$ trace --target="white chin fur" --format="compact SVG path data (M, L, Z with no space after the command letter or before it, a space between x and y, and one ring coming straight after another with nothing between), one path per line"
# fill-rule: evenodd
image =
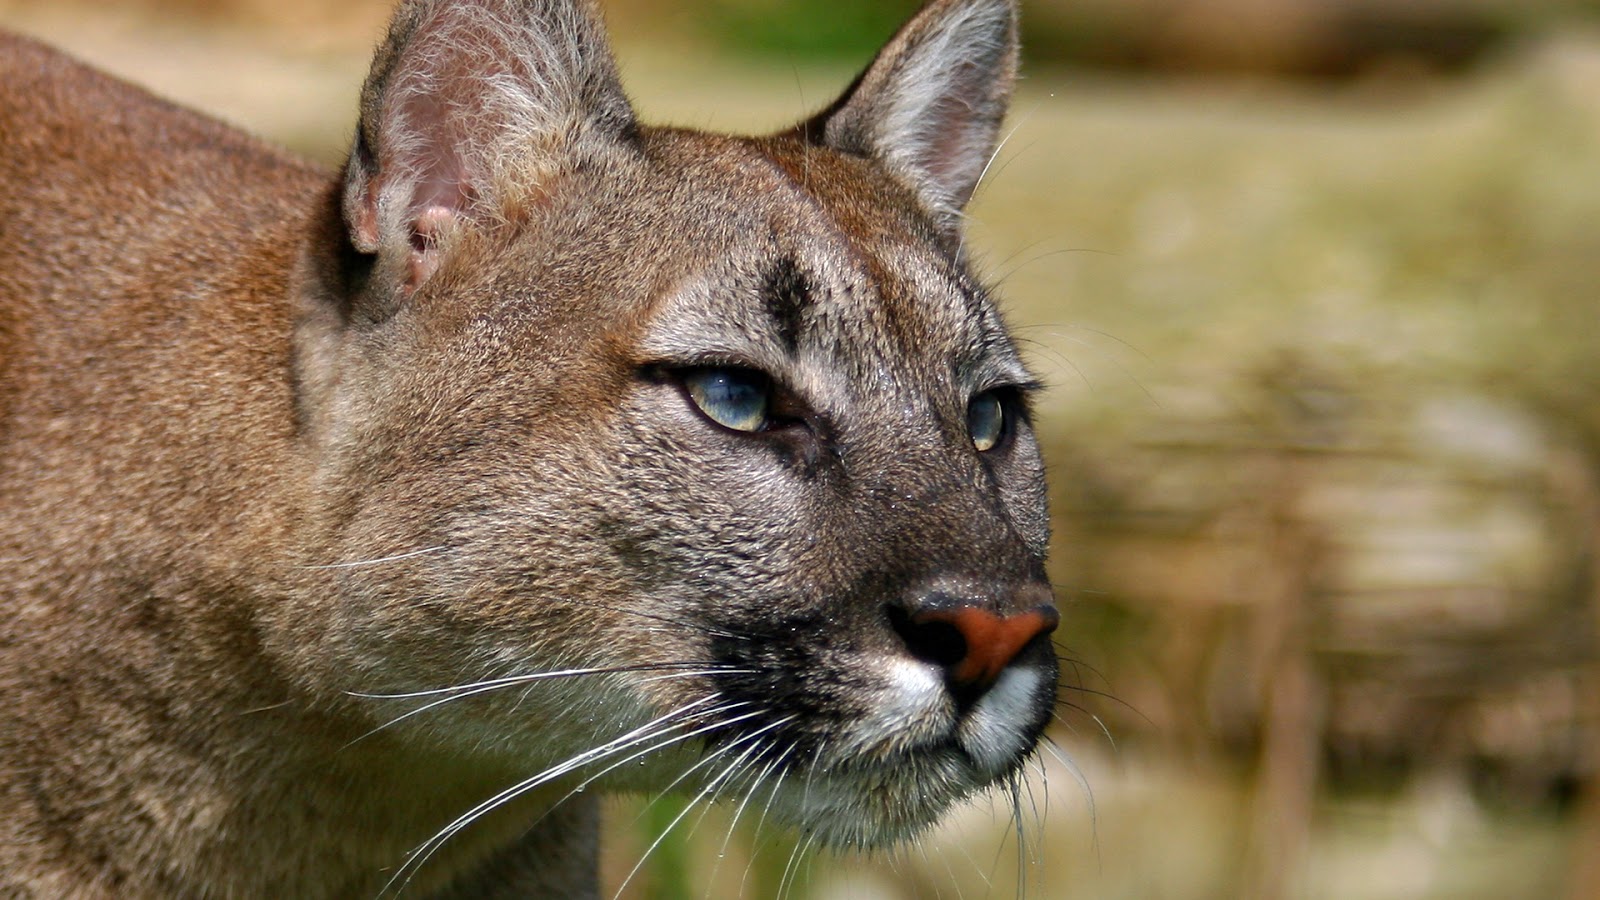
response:
M833 843L858 846L896 841L919 830L953 803L1011 770L1029 748L1029 733L1043 676L1034 668L1007 669L964 718L958 720L939 668L910 660L892 660L884 671L884 683L870 712L827 755L848 765L852 773L805 777L803 790L778 792L775 805L794 820ZM965 753L957 754L947 743L953 738Z
M947 693L941 672L934 666L909 660L893 660L887 666L884 685L870 713L857 722L840 748L845 756L882 756L942 742L952 735L977 765L976 780L986 782L1007 771L1028 748L1028 724L1034 720L1033 707L1043 678L1035 668L1007 668L992 688L983 695L964 719L955 720L955 705Z
M871 712L851 728L852 738L848 743L849 751L863 753L886 749L902 750L939 739L949 726L952 708L938 670L929 665L906 659L898 659L889 662L885 676L886 684Z
M1006 771L1015 763L1016 758L1028 749L1026 724L1033 720L1032 708L1041 684L1041 674L1033 668L1012 668L1004 671L994 686L980 699L966 719L960 723L956 739L974 760L986 778L994 778Z

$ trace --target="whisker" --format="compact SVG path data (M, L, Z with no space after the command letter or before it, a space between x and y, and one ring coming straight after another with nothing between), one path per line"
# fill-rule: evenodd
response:
M1049 774L1041 754L1035 752L1032 756L1032 761L1038 771L1040 790L1043 796L1043 810L1041 811L1033 794L1031 779L1029 783L1029 792L1030 800L1034 802L1035 820L1035 827L1042 835L1045 820L1048 816L1050 808L1050 793Z
M1128 702L1107 691L1069 684L1061 686L1064 691L1111 701L1126 710L1138 716L1153 727L1155 723L1139 709ZM1061 706L1077 711L1087 713L1088 711L1063 698L1056 701L1056 705Z
M1051 331L1047 336L1062 340L1092 352L1100 359L1112 366L1127 382L1133 384L1150 404L1157 410L1165 410L1165 405L1137 374L1118 358L1091 342L1075 336ZM1074 370L1090 389L1094 390L1094 385L1086 376L1081 368L1062 352L1047 344L1031 337L1018 338L1019 343L1026 343L1048 350ZM1131 349L1148 360L1148 356L1129 345ZM1094 331L1085 327L1083 330Z
M1033 814L1033 826L1035 834L1040 836L1041 842L1049 812L1048 776L1041 764L1040 769L1041 780L1038 784L1038 792L1035 791L1035 782L1019 773L1020 784L1029 802L1029 806ZM1043 859L1043 849L1042 844L1036 845L1035 869L1041 864ZM1042 793L1043 802L1041 807L1040 797Z
M811 832L803 839L796 842L780 879L777 892L779 900L787 896L791 886L791 879L798 875L797 865L800 859L810 848L817 839L816 832Z
M802 788L802 806L809 801L814 780L821 760L827 756L828 746L825 738L808 763L805 782Z
M714 701L714 697L703 697L652 720L606 743L578 754L494 795L461 815L414 849L385 886L384 893L388 893L398 885L402 889L434 853L455 834L494 809L536 788L600 758L626 750L682 727L697 718L722 712L742 704L735 704L694 712L695 708ZM726 722L718 722L706 728L724 726ZM664 743L650 748L647 752L658 750ZM687 720L671 724L675 718Z
M1114 753L1119 753L1120 751L1114 736L1105 722L1099 715L1092 713L1080 706L1063 701L1057 701L1057 705L1064 708L1084 715L1097 725L1101 733L1106 739ZM1076 727L1065 719L1060 713L1052 711L1052 717L1074 735L1078 733Z
M755 855L760 849L761 834L776 798L792 768L786 767L780 769L764 804L752 838L752 858L747 864L744 874L741 878L739 896L748 896L745 887L756 862ZM793 752L795 748L793 744L784 753L785 758Z
M729 827L729 832L720 849L719 858L726 853L733 834L745 810L759 788L776 768L784 764L793 750L792 745L773 760L769 761L759 774L751 781L751 785L744 798L736 808Z
M998 872L1005 850L1005 837L1003 836L995 846L993 855L987 867L980 870L984 873L984 879L988 888L992 892L994 880ZM997 821L996 814L996 795L1004 796L1005 792L1001 786L985 792L985 796L989 803L989 812L992 822Z
M994 163L1010 141L1039 107L1036 103L1034 107L1019 117L1019 121L1009 130L990 153L974 184L973 192L974 196L984 184L985 179Z
M691 837L696 833L715 804L721 802L725 789L736 789L735 785L759 764L759 754L771 749L772 745L771 741L759 741L750 748L755 754L748 752L741 755L733 771L717 785L716 790L702 806L700 814L696 821L690 828L689 836ZM730 829L728 837L732 837Z
M1155 360L1137 344L1110 331L1080 322L1073 321L1026 324L1014 327L1013 331L1024 332L1046 329L1063 328L1086 332L1114 342L1148 362ZM1114 255L1104 251L1087 248L1066 248L1053 252L1060 253L1078 253ZM1052 331L1051 336L1065 336L1058 332ZM1086 342L1082 342L1087 346L1093 346Z
M549 808L554 809L584 790L591 784L613 771L635 760L708 731L735 723L758 713L729 720L720 721L655 744L616 761L585 779ZM694 715L698 718L750 705L748 703L741 702L728 704ZM534 824L543 819L542 815L529 825ZM629 748L620 748L618 752Z
M677 826L694 806L713 793L745 760L762 747L759 736L793 720L794 715L767 725L752 734L744 736L686 770L659 794L664 795L691 773L725 753L729 753L741 743L749 742L750 746L737 758L709 781L684 807L650 845L618 887L615 897L619 897L658 847Z
M617 614L656 621L682 629L686 631L735 640L744 640L749 636L708 626L703 623L678 617L647 612L642 610L599 603L587 598L553 597L540 598L542 603L563 603L590 609L596 609Z
M640 684L683 678L723 675L746 675L761 674L760 670L746 668L724 667L710 668L693 669L645 678L639 680Z
M996 285L1006 285L1021 272L1042 261L1060 256L1082 254L1095 257L1118 258L1121 254L1092 247L1068 246L1060 246L1023 258L1023 254L1044 244L1046 239L1039 239L1020 249L998 264L1004 269L994 278ZM1053 326L1047 323L1015 327L1014 332ZM1086 326L1080 326L1073 323L1063 323L1068 327L1076 327L1096 333L1102 333ZM1115 340L1112 334L1105 334Z
M737 806L729 823L725 837L718 851L717 860L713 865L710 875L707 881L708 891L714 886L743 813L761 786L771 774L773 770L788 758L792 745L776 758L769 761L751 781L743 799ZM755 854L754 840L752 840L751 857ZM741 881L741 895L743 894Z
M1027 121L1038 109L1042 102L1019 116L1017 122L996 145L989 155L973 184L971 195L975 196L984 185L984 180L996 160L1010 141ZM964 251L967 229L962 229L960 235L956 252L956 258L961 259ZM968 213L964 210L959 213L963 219L968 218Z
M1132 712L1139 714L1139 710L1111 693L1106 691L1074 685L1066 685L1062 687L1066 691L1104 699L1114 702Z
M718 749L712 754L684 771L665 787L657 792L657 798L665 796L675 789L680 783L701 767L713 762L722 754L745 742L758 739L760 735L786 724L796 719L798 715L791 715L777 721L770 723L753 733L743 736L733 743ZM745 716L721 724L727 725L751 716Z
M291 699L239 711L237 714L241 716L252 715L272 711L293 705L295 701Z
M407 719L454 701L507 688L546 680L600 674L609 674L677 668L681 666L692 667L704 667L703 663L664 663L626 666L575 669L530 673L439 689L397 694L370 694L346 692L351 696L367 699L391 700L396 699L415 699L433 696L445 695L395 717L377 726L349 742L346 747L360 742ZM686 672L657 678L678 677L700 674L716 674L701 668L696 668Z
M379 558L314 565L300 565L295 567L304 570L324 570L363 567L399 561L441 551L449 548L445 545L435 546Z
M1017 843L1017 872L1016 879L1019 897L1025 897L1026 893L1028 862L1027 837L1021 809L1020 786L1020 777L1014 773L1008 780L1006 792L1009 798L1012 814L1012 821Z
M998 864L998 851L995 859L987 869L977 861L965 843L957 843L956 849L984 884L986 895L993 895L993 870ZM990 797L990 813L992 818L993 812L992 797ZM946 866L948 871L948 860Z
M467 693L482 689L490 689L551 678L599 674L609 674L666 669L705 667L707 663L695 662L633 664L620 666L583 668L534 672L426 690L396 693L372 693L348 691L347 695L364 699L392 700L397 699L416 699L447 694Z
M1076 781L1085 799L1091 822L1091 842L1097 858L1099 858L1098 819L1097 802L1091 785L1079 766L1072 760L1070 755L1051 738L1046 737L1039 745L1043 750L1051 755Z

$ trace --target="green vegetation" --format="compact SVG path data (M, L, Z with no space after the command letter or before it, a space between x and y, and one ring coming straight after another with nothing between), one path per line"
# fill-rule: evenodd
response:
M834 0L793 0L754 2L747 0L717 0L695 16L698 27L728 53L754 57L769 57L779 60L842 60L854 65L863 65L883 42L919 5L913 0L886 0L882 2L839 3Z

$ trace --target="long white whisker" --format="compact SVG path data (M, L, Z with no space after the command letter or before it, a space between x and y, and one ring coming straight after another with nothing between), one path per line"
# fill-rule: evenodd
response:
M692 720L705 715L713 715L735 705L692 712L697 708L713 701L714 697L704 697L660 716L598 747L592 748L510 787L481 802L438 831L412 851L405 862L385 886L384 892L388 893L398 884L402 888L409 883L415 872L451 837L491 810L597 759L626 750L688 724L688 721L671 724L674 719Z
M468 692L481 688L490 688L513 685L524 682L562 677L695 667L703 667L708 664L696 662L664 663L582 668L533 672L419 691L395 693L373 693L349 691L347 695L359 698L385 700L412 699Z
M716 861L707 880L708 890L716 884L717 877L739 823L745 810L757 791L771 774L773 770L787 759L791 747L767 763L755 777L750 780L749 787L736 809L728 825L724 839L719 849ZM753 859L755 849L752 844L751 853Z
M1072 760L1070 756L1051 739L1047 738L1039 745L1062 765L1076 781L1085 798L1091 821L1091 840L1098 859L1099 853L1098 826L1098 816L1096 799L1091 785L1079 766Z
M300 565L295 568L307 570L322 570L352 568L370 566L399 561L449 549L444 545L431 547L379 558L315 565Z
M1049 814L1051 797L1050 793L1049 774L1041 754L1034 753L1032 759L1038 771L1040 789L1043 796L1043 810L1039 809L1035 800L1035 828L1042 834L1044 830L1044 823ZM1029 789L1030 799L1034 799L1031 784L1031 779Z
M552 809L559 806L579 793L583 792L588 786L611 772L633 761L699 735L743 720L759 714L760 711L728 720L721 720L654 744L614 762L585 779L555 803L550 805ZM727 704L710 710L695 714L696 719L749 705L748 703L740 702ZM622 752L630 748L621 747L615 752ZM644 741L638 741L631 746L636 746ZM664 731L650 737L660 736Z
M1039 108L1040 104L1035 104L1035 106L1026 112L1018 123L1012 127L1002 139L998 142L986 161L975 183L973 194L982 186L993 165L1010 141Z
M724 790L731 788L735 789L735 784L759 764L757 759L751 759L752 755L770 749L772 743L765 741L758 741L739 758L729 772L719 780L714 791L707 802L702 805L700 814L688 832L691 838L703 822L713 806L721 800ZM731 829L725 839L731 838Z
M779 772L766 801L762 806L761 815L757 822L754 837L758 839L771 810L771 806L781 788L784 781L793 769L785 765ZM781 762L787 762L787 758L796 750L792 744L780 759Z
M638 683L649 683L660 681L701 676L725 675L734 674L759 674L759 670L735 668L694 669L641 679Z
M687 778L700 768L714 762L724 753L730 752L740 744L756 740L761 735L794 720L797 716L792 715L765 726L749 735L742 736L736 741L718 750L682 772L664 788L657 792L658 798L668 794ZM759 711L734 719L717 724L724 726L759 714Z
M734 832L745 810L759 788L771 774L773 770L785 762L794 748L790 747L776 758L768 762L759 774L751 781L750 788L746 793L744 798L737 807L730 823L728 834L719 850L719 859L725 855Z
M1120 749L1117 744L1116 739L1102 717L1097 714L1090 714L1090 718L1099 728L1107 740L1114 755L1120 754Z
M619 897L653 853L695 805L717 789L721 783L747 759L762 746L758 739L760 735L792 720L794 716L774 722L751 734L743 737L687 770L661 793L665 794L689 774L708 762L716 759L723 753L731 752L740 743L749 742L750 746L737 758L709 781L704 788L691 799L654 840L619 886L614 896Z
M1042 103L1042 101L1021 116L1017 124L1012 127L996 145L990 154L974 183L972 194L974 197L982 187L991 167L1013 137L1036 111ZM955 257L960 260L964 251L967 229L962 228ZM966 213L962 212L962 217L966 219Z
M451 702L511 687L552 679L601 674L611 674L672 668L681 665L704 665L703 664L662 664L574 669L532 673L489 680L469 685L400 694L369 694L346 692L351 696L366 699L413 699L434 696L445 695L384 722L352 740L349 744L355 744L405 720ZM714 671L699 669L686 674L701 675L718 674ZM673 677L685 677L683 672L672 676L656 676L656 678Z
M961 885L960 880L956 877L956 873L948 856L941 854L939 857L940 862L943 866L951 883L956 886L958 900L964 900L965 896L965 892ZM919 847L923 852L926 859L926 843L919 840ZM1022 900L1022 898L1017 898L1017 900Z
M1017 872L1016 879L1019 897L1025 897L1027 892L1028 857L1028 844L1021 806L1020 785L1020 776L1014 773L1008 780L1006 791L1009 798L1012 815L1012 821L1017 843Z
M792 886L792 879L798 877L799 872L798 866L802 857L809 853L811 848L818 839L818 835L814 832L807 835L804 841L797 842L788 862L780 879L777 895L781 899L787 895Z
M983 882L987 894L993 894L993 870L998 864L998 851L995 859L987 868L979 862L965 843L956 843L956 848L979 879ZM993 811L991 797L991 816Z
M612 742L587 750L516 785L503 791L457 819L439 835L446 838L461 830L489 810L532 789L554 780L593 762L655 740L673 730L684 727L690 721L729 710L745 704L729 704L683 717L688 721L653 730L645 730L664 721L664 716ZM759 714L753 712L727 720L719 720L670 739L655 743L635 755L641 756L658 751L666 746Z
M945 869L948 882L956 888L958 898L964 898L964 891L947 855L940 854L937 863ZM913 847L922 860L922 867L927 871L935 868L935 858L930 855L927 841L919 837L914 843ZM942 889L936 886L937 896L943 896Z
M747 864L744 874L741 879L739 896L747 896L745 888L755 863L755 854L760 852L761 835L773 804L784 781L793 769L786 766L780 769L764 804L752 837L752 858ZM783 760L795 751L795 746L791 744L784 754Z

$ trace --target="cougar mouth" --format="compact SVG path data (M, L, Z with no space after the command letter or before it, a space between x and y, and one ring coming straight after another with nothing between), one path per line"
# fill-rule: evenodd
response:
M767 809L828 845L852 847L880 846L913 837L958 801L1013 778L1034 751L1054 708L1056 658L1047 643L1004 672L976 699L960 697L938 666L912 658L838 653L839 659L811 659L803 666L756 666L757 674L718 682L718 694L733 703L762 712L709 739L722 754L750 756L748 793L765 798Z

